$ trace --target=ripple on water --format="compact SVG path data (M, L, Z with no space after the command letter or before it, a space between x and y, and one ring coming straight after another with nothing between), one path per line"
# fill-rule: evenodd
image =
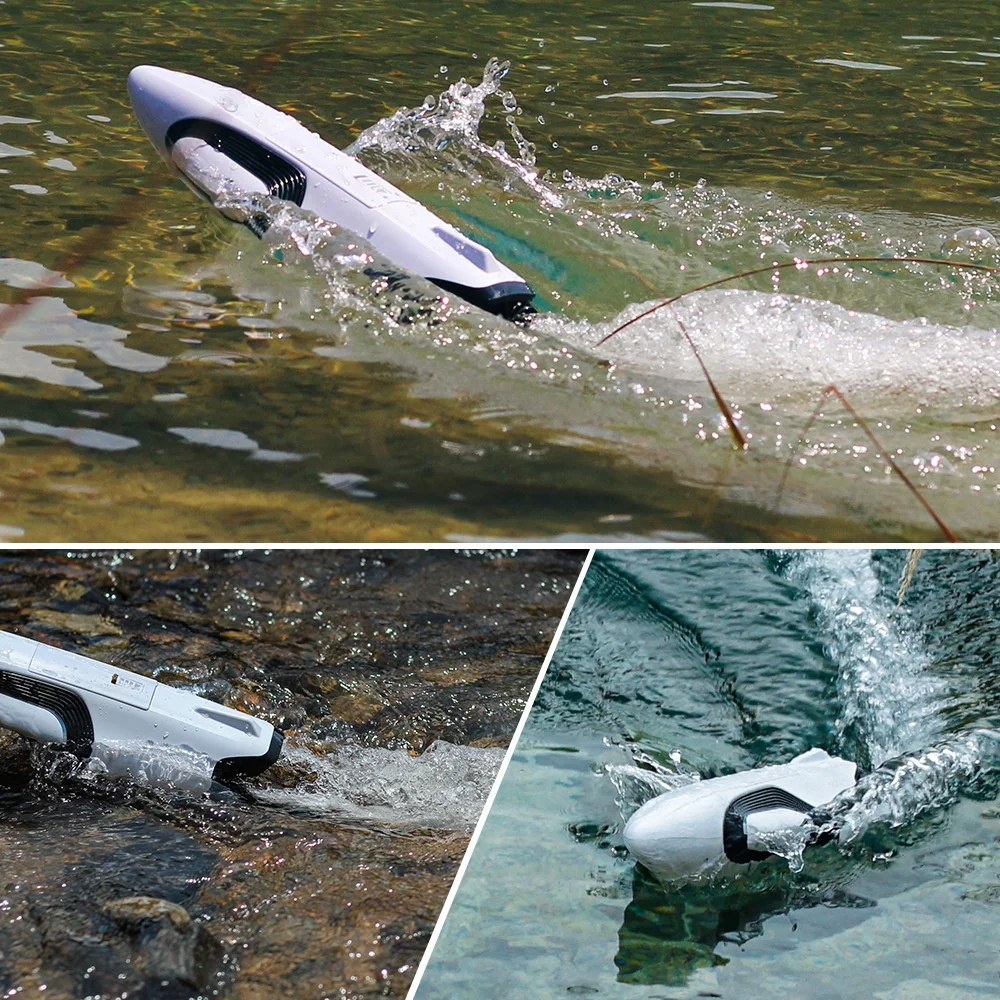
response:
M1000 464L992 418L997 393L995 313L988 290L960 276L859 269L838 276L784 275L770 297L757 286L685 300L677 310L751 437L747 456L733 466L723 424L686 343L664 315L597 350L597 339L639 303L767 260L805 254L934 252L991 261L988 210L974 227L965 212L874 209L855 196L857 177L838 160L823 175L844 180L850 193L833 202L822 184L792 199L770 173L748 164L730 189L711 144L750 135L766 161L787 137L776 113L802 110L804 98L781 57L755 66L738 59L723 75L714 62L695 59L684 72L652 74L646 64L608 77L606 88L577 87L558 57L547 63L544 98L521 66L524 98L506 89L510 68L498 58L413 107L403 107L361 132L351 150L526 273L549 311L530 331L513 331L418 283L404 296L369 278L369 248L305 214L274 209L273 241L264 247L223 231L161 171L148 173L149 220L122 230L121 246L102 256L103 275L73 267L74 293L65 300L83 326L11 351L5 374L74 390L101 388L127 405L140 439L150 432L150 478L209 485L201 448L154 431L162 418L145 402L172 398L172 427L230 430L258 444L229 450L268 463L302 461L301 477L286 486L319 520L336 482L319 477L366 476L378 508L396 518L383 483L449 481L434 496L409 491L405 510L461 534L512 526L510 497L496 488L497 474L538 500L518 507L520 533L568 537L609 530L599 517L625 512L637 537L661 530L708 535L800 529L805 535L934 530L841 409L825 411L802 441L799 431L828 383L837 382L878 426L883 445L934 490L945 520L964 538L993 531L987 512ZM135 171L136 139L86 123L69 158L48 158L52 208L24 208L25 232L56 219L66 238L116 214L110 198ZM684 169L630 157L649 143L623 141L576 164L549 150L541 161L536 141L574 121L599 134L604 122L637 139L647 119L679 126L670 153ZM58 145L71 126L40 109L4 134L19 150ZM873 78L899 75L814 65L842 77L849 107ZM37 412L69 401L34 397L14 416L66 427L72 419ZM39 183L40 156L9 157L12 183ZM127 331L129 348L97 354L82 331L111 339L110 328ZM800 463L778 512L773 501L783 462L793 454ZM386 441L352 469L340 456L358 439ZM413 416L433 425L414 448L393 429ZM842 49L888 67L897 32L891 44ZM803 45L801 61L836 56L826 38ZM250 422L238 398L250 392L270 401ZM721 12L694 6L680 19L690 27ZM255 468L227 467L246 489L254 487ZM711 131L691 122L702 113L730 118ZM454 496L461 496L469 525L451 523ZM766 32L781 20L743 5ZM692 524L691 509L714 511L711 523ZM749 123L763 113L780 141ZM343 393L345 360L360 390ZM107 190L93 182L105 170L118 172ZM410 413L409 398L434 401L420 414ZM108 108L104 95L93 95L85 110ZM688 490L725 502L714 506L694 501ZM100 364L73 357L81 342ZM651 465L677 484L663 491ZM498 413L471 426L469 413Z

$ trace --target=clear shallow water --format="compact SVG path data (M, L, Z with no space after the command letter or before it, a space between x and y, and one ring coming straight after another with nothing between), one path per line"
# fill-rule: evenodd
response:
M997 313L992 285L946 270L855 269L848 275L783 274L696 296L596 349L596 341L645 301L790 255L923 253L997 264L993 80L998 42L982 30L990 8L968 5L943 24L931 4L837 11L820 4L650 7L596 15L575 2L495 8L212 4L141 12L77 4L69 26L61 3L1 8L0 167L9 194L0 277L5 302L45 279L41 300L6 324L0 358L6 537L31 539L254 538L454 538L488 534L559 537L936 537L936 530L843 410L832 402L804 437L801 431L825 384L837 382L962 538L993 537L996 488ZM128 68L145 60L228 81L295 114L492 247L533 282L547 313L528 331L431 301L424 310L376 289L316 220L285 212L268 246L226 227L167 175L130 114L123 86ZM751 437L748 452L736 455L675 320L680 317ZM510 74L469 93L456 85L462 75L478 85L491 55L511 60ZM798 464L779 503L775 495L786 459Z
M87 762L0 730L0 993L62 997L187 996L345 998L405 995L578 573L582 554L551 551L144 551L84 553L18 551L0 557L0 627L137 671L268 720L286 733L282 757L264 773L212 798L205 795L212 769L202 756L123 742L103 746ZM130 914L170 904L185 908L166 921L137 923ZM169 928L200 927L201 944ZM121 778L123 756L137 780Z
M898 551L702 552L604 552L596 556L419 990L419 999L481 996L484 987L511 997L875 996L892 997L995 996L999 966L991 930L997 918L998 794L995 596L999 566L989 553L924 552L900 607L896 596L906 554ZM831 807L840 827L838 841L805 851L802 868L775 858L743 877L664 887L633 865L621 840L623 821L647 799L683 782L788 759L815 745L875 769ZM776 845L798 866L794 837Z

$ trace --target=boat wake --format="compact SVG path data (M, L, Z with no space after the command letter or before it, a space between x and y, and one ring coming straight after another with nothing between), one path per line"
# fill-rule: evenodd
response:
M438 739L416 757L407 751L343 744L321 755L301 746L291 747L285 756L285 764L307 775L305 782L290 788L260 786L253 791L258 801L292 810L340 818L387 821L392 823L457 828L472 827L478 819L507 750L458 746Z
M816 635L834 672L837 713L833 725L837 745L830 750L860 763L865 773L856 783L794 826L756 833L764 849L786 860L793 873L802 871L808 860L807 847L832 840L845 858L887 859L918 832L924 819L943 816L962 798L989 798L1000 794L1000 730L983 725L953 732L947 724L954 696L949 684L936 670L928 635L897 598L889 583L877 569L871 552L856 549L789 552L778 561L781 575L807 598ZM675 772L640 748L630 746L636 765L606 765L623 823L648 800L699 778L678 768Z

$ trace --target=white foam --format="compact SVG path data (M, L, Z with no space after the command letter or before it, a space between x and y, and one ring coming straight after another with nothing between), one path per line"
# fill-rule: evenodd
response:
M837 670L837 687L841 705L836 727L842 742L860 741L866 764L875 766L892 757L924 748L943 735L944 721L941 711L945 690L944 682L932 672L932 657L918 628L912 624L905 609L897 608L893 595L882 589L867 550L828 550L796 552L788 564L787 577L808 592L816 615L817 632L824 645L824 651ZM854 748L847 746L845 750L850 757Z
M818 391L834 382L855 403L890 411L901 402L940 406L995 406L1000 394L1000 332L995 328L960 327L932 322L925 318L897 320L806 296L727 289L697 293L642 320L618 334L600 351L635 370L702 383L701 368L683 336L682 325L690 332L716 381L742 403L796 399L815 405ZM591 347L604 335L655 303L651 301L629 307L605 324L571 323L546 316L539 325L576 344Z
M502 749L482 749L435 740L420 756L411 756L407 751L343 744L322 757L301 746L287 748L283 758L289 765L301 765L317 775L309 784L291 789L263 789L256 796L266 803L317 813L409 824L449 827L472 826L479 817L506 751Z

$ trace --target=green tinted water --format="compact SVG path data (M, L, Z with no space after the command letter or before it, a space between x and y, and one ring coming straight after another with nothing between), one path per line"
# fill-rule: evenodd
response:
M11 302L49 273L42 301L7 323L0 349L4 538L424 539L475 535L705 537L937 537L936 529L846 413L832 401L809 431L801 432L825 385L836 381L963 538L995 535L998 312L991 287L952 271L853 270L848 276L785 275L690 299L679 313L751 437L748 452L736 455L675 319L665 314L596 350L593 344L637 303L791 254L920 253L999 263L996 116L1000 40L988 33L990 7L971 3L944 16L935 5L667 3L596 14L583 4L214 4L122 8L101 4L0 4L0 179L7 209L0 219L0 293ZM286 212L268 246L225 225L168 175L130 113L123 81L133 64L152 62L241 86L345 146L376 121L466 78L477 84L493 54L513 63L478 123L463 103L446 119L394 122L369 136L363 160L484 242L532 281L547 312L528 332L459 308L399 323L406 306L331 253L312 221ZM783 462L794 453L798 466L777 504ZM511 135L507 110L534 153Z

